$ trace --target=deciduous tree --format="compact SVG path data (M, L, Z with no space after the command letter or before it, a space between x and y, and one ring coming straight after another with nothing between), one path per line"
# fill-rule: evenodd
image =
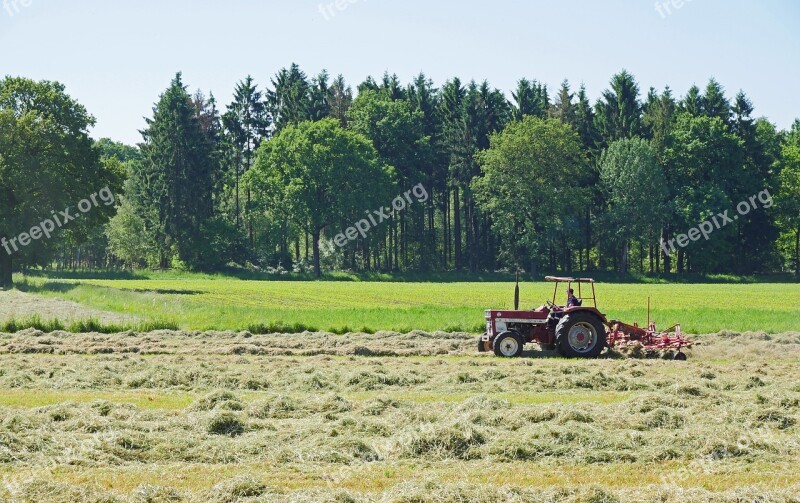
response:
M23 265L46 264L57 243L69 240L76 245L86 238L89 230L102 225L114 212L114 206L100 204L71 221L57 220L59 212L69 207L73 216L77 213L76 204L108 186L112 192L119 192L124 173L118 160L103 162L88 133L95 120L82 105L66 94L64 85L55 82L43 81L37 82L23 78L6 78L0 81L0 195L0 287L11 287L14 264Z
M380 189L388 184L393 172L380 161L377 153L369 140L356 132L341 128L337 120L330 118L315 122L308 121L288 126L271 141L262 144L254 167L245 177L246 182L262 195L270 198L270 206L282 206L290 219L312 237L314 273L318 278L321 274L320 261L320 243L323 233L355 214L362 214L385 205L386 190Z

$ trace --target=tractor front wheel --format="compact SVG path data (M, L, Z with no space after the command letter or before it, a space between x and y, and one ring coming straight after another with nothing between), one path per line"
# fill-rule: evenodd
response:
M499 357L510 358L521 356L524 346L524 341L521 336L521 335L515 332L504 332L496 337L493 344L493 348L495 355Z
M484 336L480 336L477 341L478 345L478 352L486 352L488 351L486 342L482 340Z
M597 358L606 345L606 332L603 324L599 318L589 313L583 312L576 312L564 316L557 325L556 330L557 349L562 356L570 358Z

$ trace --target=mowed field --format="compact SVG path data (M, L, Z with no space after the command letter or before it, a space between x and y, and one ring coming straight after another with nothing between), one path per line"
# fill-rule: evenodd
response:
M107 335L28 331L0 336L0 501L262 502L662 502L799 502L800 335L726 334L701 337L688 362L627 359L617 355L590 361L571 361L535 352L511 361L474 353L474 335L437 333L316 334L263 336L231 332L162 332Z
M680 321L700 344L689 352L689 362L634 358L610 351L598 360L569 360L531 348L518 360L476 353L475 332L482 329L484 308L511 308L514 283L263 282L220 278L187 277L131 280L58 280L28 277L19 291L0 292L0 322L24 328L31 317L40 325L88 327L80 333L29 328L0 335L0 501L89 502L438 502L699 503L800 502L800 284L597 284L600 307L612 318L645 322L647 296L652 298L654 319L663 327ZM532 308L552 297L552 284L522 283L522 308ZM148 325L175 325L176 330L91 332L91 326L138 327Z
M513 308L514 283L433 283L265 281L193 278L175 279L113 280L48 280L30 277L25 289L40 296L72 301L96 311L107 312L125 319L150 320L189 330L249 330L254 333L320 331L339 333L388 330L406 333L413 330L459 332L479 332L483 326L483 310L491 308ZM800 284L624 284L598 283L597 290L599 308L612 319L644 324L647 318L646 301L651 297L653 317L663 329L678 323L689 333L713 333L723 330L781 333L800 329ZM542 282L521 284L521 308L533 308L553 297L553 285ZM23 319L30 314L21 311L5 315ZM564 303L563 286L557 301Z

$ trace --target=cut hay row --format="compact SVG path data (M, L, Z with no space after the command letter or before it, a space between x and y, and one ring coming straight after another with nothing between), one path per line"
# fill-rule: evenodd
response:
M612 357L588 361L565 360L536 353L510 360L475 354L473 335L419 332L336 335L323 333L259 336L241 332L180 332L97 334L46 333L30 330L0 336L0 499L23 501L455 501L689 502L797 501L800 479L795 468L799 460L800 380L796 370L800 355L800 333L776 335L723 333L704 336L688 362Z

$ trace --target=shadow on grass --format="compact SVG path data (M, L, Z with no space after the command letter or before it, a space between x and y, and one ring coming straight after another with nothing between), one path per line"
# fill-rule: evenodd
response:
M28 293L40 293L45 292L66 293L78 287L79 283L67 283L55 281L46 281L40 284L36 284L29 282L25 279L21 281L17 281L14 285L17 290Z
M554 350L553 351L537 350L532 349L530 350L524 350L520 357L524 359L546 359L561 358L560 354Z
M125 280L150 279L146 271L140 271L134 272L126 270L112 270L108 271L104 270L92 271L56 271L37 269L28 269L24 271L24 276L36 277L50 279L74 279Z
M166 289L133 289L129 291L137 293L152 293L164 295L192 296L202 294L207 292L196 290L188 290Z
M209 273L143 270L139 271L69 271L27 270L24 275L52 280L64 279L69 280L91 279L108 280L233 279L255 281L315 281L338 282L398 282L415 283L514 282L516 274L505 272L440 272L364 273L338 272L326 273L319 279L308 273L269 273L237 268L226 269ZM591 277L599 282L623 284L657 284L661 283L690 284L744 284L767 283L800 283L799 277L789 274L754 275L748 276L721 274L656 274L600 272L596 271L567 273L552 271L534 275L526 273L520 275L520 282L542 282L547 275L580 277ZM184 291L165 291L165 293L180 294Z

